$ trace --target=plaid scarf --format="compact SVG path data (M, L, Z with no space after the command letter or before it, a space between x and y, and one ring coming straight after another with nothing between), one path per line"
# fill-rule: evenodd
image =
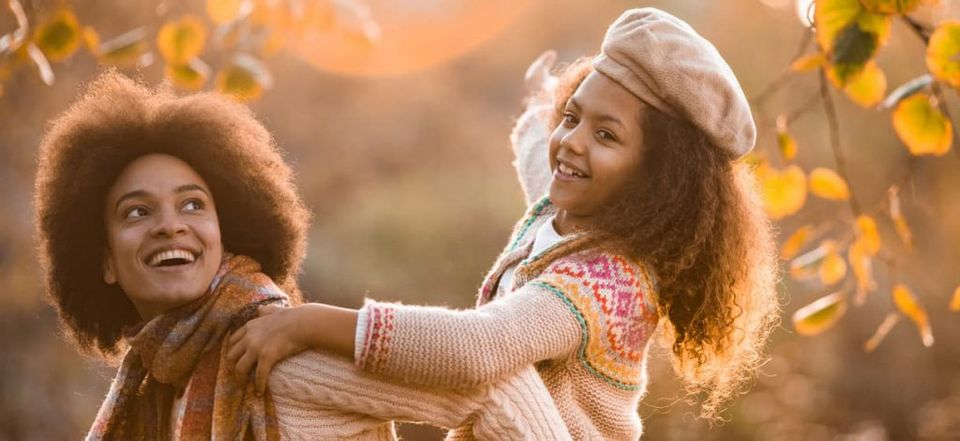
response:
M231 366L224 364L228 348L224 341L229 333L256 316L256 306L272 303L287 304L288 297L260 269L259 263L248 257L226 255L206 294L188 304L178 307L126 332L130 346L86 440L242 440L271 441L280 439L273 405L268 392L261 397L256 396L252 380L240 385L235 381ZM184 413L177 416L171 416L174 399L182 394ZM179 425L171 430L171 418L177 418Z

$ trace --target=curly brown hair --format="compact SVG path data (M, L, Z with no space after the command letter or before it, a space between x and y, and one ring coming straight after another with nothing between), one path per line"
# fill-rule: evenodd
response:
M108 190L125 166L139 157L152 153L170 154L187 162L208 184L215 199L225 251L250 256L259 262L266 273L297 302L301 301L296 279L304 254L310 215L297 192L292 172L269 133L248 108L216 93L202 93L179 97L164 89L152 89L109 69L92 82L78 101L51 122L40 144L35 190L35 216L39 254L45 276L47 294L59 314L62 326L84 353L110 358L120 351L122 329L142 320L120 287L103 282L102 267L107 246L103 209Z
M701 416L717 421L724 402L741 392L765 360L763 348L770 333L779 323L780 300L776 289L779 273L772 225L762 208L759 188L748 163L733 160L725 151L712 144L703 133L688 122L657 111L646 112L639 123L643 130L644 159L635 174L610 204L603 209L593 227L601 243L652 266L659 282L658 305L660 315L669 318L661 335L673 354L673 365L689 394L702 394ZM562 73L555 97L556 108L555 123L559 122L566 102L593 69L587 57L570 64Z

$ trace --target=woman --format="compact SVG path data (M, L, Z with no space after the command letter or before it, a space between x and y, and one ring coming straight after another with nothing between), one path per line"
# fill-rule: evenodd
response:
M255 314L257 305L294 305L301 301L295 278L302 259L309 216L296 191L293 176L269 134L248 109L214 93L177 97L168 92L151 90L111 71L97 78L79 101L52 123L41 144L35 191L37 231L48 293L58 311L63 326L82 352L114 360L123 355L119 371L86 439L334 439L395 440L391 419L422 421L446 427L471 424L478 439L565 439L559 415L549 400L533 401L529 396L550 397L532 367L495 386L456 390L408 386L356 371L349 361L314 351L292 358L274 375L275 388L259 395L245 379L236 380L224 362L228 334Z

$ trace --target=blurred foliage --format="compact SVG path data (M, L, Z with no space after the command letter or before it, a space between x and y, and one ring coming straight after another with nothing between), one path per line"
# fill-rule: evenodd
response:
M245 101L255 99L272 86L272 79L262 60L312 33L342 33L359 45L369 45L379 37L379 28L362 0L271 1L267 0L206 0L206 20L190 13L175 16L167 12L167 3L159 3L158 14L162 22L156 30L151 26L141 26L101 43L99 33L95 27L82 24L70 3L62 2L52 11L38 11L35 17L27 17L20 0L8 0L7 5L17 19L17 29L0 38L0 81L13 70L24 67L32 61L46 84L52 84L54 77L49 62L64 62L83 45L99 63L124 67L146 67L154 62L153 50L158 51L163 58L165 77L181 89L192 91L199 90L207 83L213 69L201 56L210 42L214 47L209 53L217 59L215 89ZM152 41L148 39L154 32L156 36ZM36 30L29 34L32 25Z
M807 174L794 163L803 149L789 133L788 116L777 116L778 149L775 153L786 166L780 170L770 165L772 155L757 154L758 173L765 190L765 204L771 217L779 220L802 211L807 186L812 195L828 200L849 202L849 212L835 213L822 222L833 224L824 229L807 224L792 233L784 245L782 257L789 260L789 275L800 280L817 274L823 287L832 287L842 281L846 282L836 291L797 310L793 317L794 326L800 334L816 335L834 326L847 310L847 299L855 293L854 304L864 305L869 292L890 290L897 311L910 318L920 332L923 345L932 346L933 336L927 313L903 279L924 278L922 274L901 275L902 260L908 259L914 239L898 200L899 188L910 184L917 158L928 155L942 156L953 150L953 167L960 166L960 151L952 147L956 140L942 87L956 87L960 65L956 59L960 52L960 21L947 20L933 26L924 24L909 15L921 7L935 5L935 0L820 0L813 3L813 21L802 42L797 55L780 79L767 88L754 102L762 101L786 85L785 77L819 71L820 90L815 94L822 103L828 123L835 170L823 165L815 167ZM887 196L868 206L852 192L847 160L848 151L841 148L838 116L827 83L839 90L860 107L882 111L893 108L891 118L894 131L911 155L901 160L907 171L903 178L885 183ZM909 32L924 43L928 71L902 85L886 96L887 79L877 60L880 50L892 39L894 19L905 21ZM884 216L894 224L900 242L896 248L881 237L875 216ZM868 350L874 350L898 320L885 319L865 345ZM887 265L892 278L889 284L879 285L874 281L873 266L874 259ZM816 43L816 52L804 54L811 35ZM806 106L790 115L794 119L815 107ZM818 230L819 246L811 233Z
M43 304L42 281L33 252L30 199L36 145L46 121L64 109L101 65L113 65L154 84L167 80L180 90L222 90L249 101L293 162L304 198L316 215L301 283L309 298L345 306L359 306L364 297L469 308L478 284L523 210L506 135L521 102L523 69L544 49L557 48L563 61L595 52L607 26L630 3L619 0L486 1L304 0L218 0L199 2L101 2L90 0L8 0L0 12L0 187L5 188L0 223L0 350L0 440L76 439L86 430L114 372L110 366L80 357L56 329L55 313ZM781 232L782 286L788 325L776 331L770 345L771 359L753 389L730 406L727 424L711 427L696 418L670 369L668 348L652 347L649 391L640 408L647 438L678 440L960 440L960 348L950 342L960 334L960 215L958 153L950 114L958 112L955 89L960 81L959 6L948 0L825 0L808 12L805 0L665 0L646 2L684 18L720 49L752 98L759 126L759 144L752 158L764 190L764 203ZM403 426L405 440L440 439L443 433L423 426ZM804 28L808 16L817 27Z

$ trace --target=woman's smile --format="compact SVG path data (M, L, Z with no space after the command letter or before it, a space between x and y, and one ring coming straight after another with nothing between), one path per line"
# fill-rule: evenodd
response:
M184 161L169 155L150 154L131 162L121 173L108 195L106 218L109 248L108 256L104 264L104 280L108 283L118 283L145 320L198 298L206 292L221 263L222 251L219 223L212 195L204 180Z

